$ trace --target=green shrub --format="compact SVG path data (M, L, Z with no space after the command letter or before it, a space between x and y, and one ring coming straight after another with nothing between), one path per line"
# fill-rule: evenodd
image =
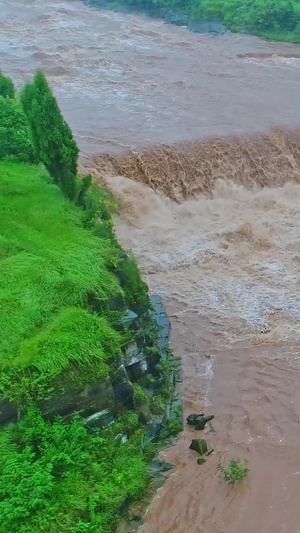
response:
M61 187L66 196L73 200L77 194L76 180L77 168L78 148L68 125L63 118L59 108L45 77L42 72L38 72L35 77L33 82L25 85L21 94L21 100L31 131L34 145L38 159L43 163L56 183Z
M58 533L62 533L86 531L104 533L112 531L118 519L121 506L126 502L139 498L145 489L148 479L145 460L139 444L134 444L134 438L122 444L115 438L118 427L89 434L78 418L68 425L59 417L53 422L46 422L36 408L30 408L20 424L0 430L0 533Z
M244 459L243 460L239 459L230 459L228 468L226 468L219 463L218 468L221 472L225 481L226 481L230 484L234 484L243 480L247 475L249 471L247 467L248 463L248 460Z
M116 273L119 279L124 292L126 302L129 308L136 312L141 313L149 308L148 287L146 283L142 281L140 273L135 259L129 255L120 261Z
M162 398L163 397L159 394L158 394L154 396L153 397L152 402L151 409L154 414L164 414L166 410L166 400Z
M134 387L134 399L136 403L140 405L141 404L146 403L148 400L148 395L146 390L138 384L135 384Z
M17 161L24 162L34 162L34 154L28 124L20 103L12 99L0 96L0 159L7 158ZM1 92L1 74L0 76L0 94Z
M83 220L84 226L93 230L94 234L102 238L109 239L114 245L118 245L116 239L113 229L113 224L111 218L112 214L116 214L119 210L119 206L109 190L101 186L91 183L91 176L85 176L80 183L81 186L78 198L78 203L83 207L84 213Z
M0 96L4 97L5 98L7 97L12 99L13 98L15 93L14 86L12 81L9 77L5 77L0 70Z
M182 421L180 419L176 418L169 418L167 422L167 431L169 435L176 435L182 431L183 427Z

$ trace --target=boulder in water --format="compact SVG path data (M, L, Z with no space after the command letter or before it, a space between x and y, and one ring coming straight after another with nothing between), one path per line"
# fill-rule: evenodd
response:
M170 24L180 26L187 26L189 21L189 18L187 14L182 11L178 10L176 10L170 9L166 14L164 18L165 25L166 24Z
M197 423L197 419L204 416L204 413L200 414L190 414L187 418L187 424L190 425L196 425Z
M195 427L196 430L203 430L207 422L208 422L214 418L214 415L209 415L211 416L206 416L198 417Z
M190 449L197 451L200 455L202 455L206 453L208 448L207 449L207 444L206 440L202 439L193 439L190 446Z
M188 425L195 425L195 429L198 430L203 430L207 422L208 422L214 418L214 415L205 416L203 412L202 414L191 414L187 417L187 421Z

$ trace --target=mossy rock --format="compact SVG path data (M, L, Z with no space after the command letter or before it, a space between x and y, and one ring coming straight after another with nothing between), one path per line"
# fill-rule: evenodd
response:
M206 440L202 439L193 439L190 446L190 449L197 451L200 455L204 455L207 451L208 449Z

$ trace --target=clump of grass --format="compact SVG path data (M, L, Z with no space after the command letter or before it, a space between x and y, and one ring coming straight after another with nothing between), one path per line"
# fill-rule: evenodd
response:
M234 484L237 482L241 482L248 474L249 470L247 467L248 463L248 459L230 459L228 468L226 468L219 463L217 468L218 468L222 474L225 481L226 481L230 484Z

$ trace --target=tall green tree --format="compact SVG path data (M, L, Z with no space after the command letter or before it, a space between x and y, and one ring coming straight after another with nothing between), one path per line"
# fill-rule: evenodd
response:
M28 120L37 157L45 166L54 180L71 200L75 199L76 193L76 185L77 163L79 150L73 136L70 128L64 119L54 96L43 73L38 71L32 83L28 83L24 88L21 94L21 100L23 108Z
M4 97L0 95L0 159L7 158L11 160L31 163L35 161L33 147L29 127L24 113L21 104L14 99Z
M15 91L14 86L12 80L8 77L4 76L0 69L0 95L4 97L13 98L14 98Z

